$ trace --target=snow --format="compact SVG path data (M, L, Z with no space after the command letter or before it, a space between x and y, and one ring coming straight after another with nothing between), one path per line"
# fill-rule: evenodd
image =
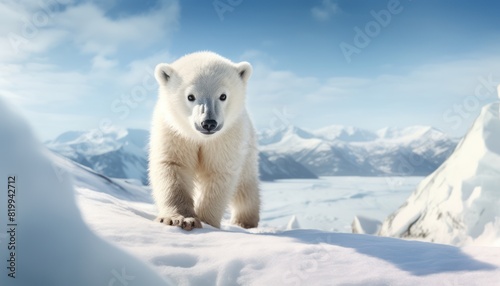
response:
M251 230L246 230L224 223L221 231L206 225L189 233L178 228L165 226L151 221L155 214L153 205L118 199L110 195L78 187L78 200L85 219L97 233L146 260L162 275L169 278L177 285L384 285L488 285L494 285L500 276L499 248L458 248L450 246L389 238L305 229L283 230L269 226ZM292 217L291 224L295 224L296 218Z
M0 141L0 172L2 187L6 190L8 176L15 176L16 192L14 197L9 197L15 201L15 218L8 222L18 224L7 226L7 194L3 191L0 199L1 209L2 237L0 237L0 250L2 261L0 285L108 285L121 279L141 280L142 285L163 285L167 283L140 259L133 256L95 235L82 220L74 199L72 183L66 171L54 165L44 154L42 146L34 138L28 125L0 99L0 133L3 137ZM13 268L7 269L7 257L15 259L15 265L9 263ZM9 233L8 239L3 235L7 229L15 231L15 238ZM9 272L13 277L8 276Z
M499 114L500 103L493 103L484 107L472 127L451 156L432 174L423 181L400 209L386 219L380 232L381 235L400 237L407 237L442 243L453 244L458 246L475 244L479 245L500 246L500 118Z
M33 138L26 124L0 102L0 134L5 135L0 142L0 173L3 178L13 173L19 177L17 253L18 271L16 279L8 278L4 266L0 278L0 285L266 285L495 285L500 279L500 248L474 246L459 248L453 246L375 236L326 231L332 229L346 230L356 212L371 218L381 218L397 206L420 178L360 178L352 177L322 178L315 180L287 180L262 184L263 208L261 226L256 229L246 230L224 223L221 230L205 225L190 232L153 222L156 212L147 188L126 180L109 179L69 160L43 149ZM6 241L0 237L2 260L6 253ZM5 196L1 196L0 205L5 206ZM308 229L316 226L327 230ZM5 212L0 214L4 225Z
M375 235L380 231L381 223L380 221L367 217L359 215L355 216L352 224L352 233L368 234Z
M351 232L351 226L354 216L360 215L382 221L390 213L396 209L399 204L407 198L417 183L421 181L422 177L388 177L384 178L370 177L323 177L316 180L312 179L302 180L280 180L276 182L268 182L260 184L263 190L262 195L263 207L261 213L261 226L281 229L285 229L291 218L295 216L302 228L341 232Z
M294 214L290 220L287 225L286 229L288 230L297 229L301 228L297 218Z

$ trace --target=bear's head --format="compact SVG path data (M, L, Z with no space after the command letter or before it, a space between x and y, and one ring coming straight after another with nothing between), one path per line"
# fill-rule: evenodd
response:
M234 63L223 57L211 52L197 52L183 57L170 64L161 63L156 66L155 76L160 88L159 97L159 103L164 111L166 123L179 133L192 139L209 138L214 138L233 126L243 114L245 107L245 99L247 82L252 72L252 66L247 62Z

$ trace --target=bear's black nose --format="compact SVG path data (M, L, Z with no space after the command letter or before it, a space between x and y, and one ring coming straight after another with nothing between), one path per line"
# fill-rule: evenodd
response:
M215 120L209 119L202 122L201 123L202 128L208 131L210 131L214 130L217 126L217 121Z

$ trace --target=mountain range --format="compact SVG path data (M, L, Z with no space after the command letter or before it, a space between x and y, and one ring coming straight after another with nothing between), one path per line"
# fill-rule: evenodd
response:
M457 140L434 128L425 126L415 126L403 128L386 128L373 132L353 127L331 126L312 131L308 131L295 126L288 126L283 128L263 131L258 133L260 149L259 167L261 179L267 181L292 178L316 178L320 176L423 176L432 173L451 153L457 144ZM109 177L135 179L147 185L147 158L149 134L147 130L135 129L115 129L105 133L98 130L82 131L68 131L45 143L49 149Z
M434 128L425 126L415 126L403 128L386 128L373 132L353 127L335 126L330 126L310 132L294 126L289 126L280 130L274 130L259 133L259 141L261 152L274 155L287 155L319 176L420 176L427 175L436 169L450 154L457 144L457 140Z

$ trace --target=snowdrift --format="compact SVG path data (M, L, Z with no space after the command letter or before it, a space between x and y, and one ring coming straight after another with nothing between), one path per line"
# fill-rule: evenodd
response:
M0 98L0 173L3 191L0 201L2 232L0 239L1 266L0 285L117 285L121 282L140 281L137 285L167 285L169 284L144 263L100 238L93 233L83 221L75 202L73 187L67 171L56 166L43 154L43 148L34 138L27 124L6 106ZM16 190L7 196L8 184L11 190ZM10 213L7 217L7 207Z
M386 219L381 228L380 235L397 237L421 239L433 242L451 244L460 246L472 244L492 246L500 246L500 103L496 102L485 106L466 136L461 141L452 155L432 174L422 181L415 191L403 205L400 209Z

